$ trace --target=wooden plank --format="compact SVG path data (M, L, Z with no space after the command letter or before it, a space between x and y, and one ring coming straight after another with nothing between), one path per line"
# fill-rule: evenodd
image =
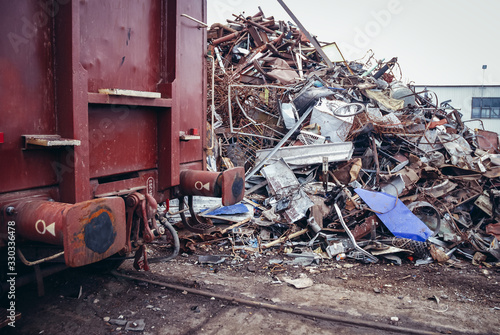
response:
M28 144L47 147L71 146L81 146L81 140L63 138L59 135L22 135L25 139L25 144L28 145Z
M306 228L294 233L287 236L280 237L280 238L266 244L261 247L265 248L269 248L273 246L286 241L286 240L290 240L294 238L304 234L308 232L308 229Z
M253 206L254 207L258 208L263 211L267 210L268 209L259 204L252 201L247 198L244 198L243 201ZM266 183L267 185L267 180L265 181Z
M227 231L232 230L232 229L240 226L250 221L253 218L247 218L230 226L225 228L226 229L221 230L221 234L225 234Z
M141 106L162 107L172 107L172 98L158 98L154 99L141 97L123 96L117 95L112 95L88 92L88 103L93 104L125 105Z
M161 93L157 92L138 91L134 90L118 89L100 89L97 91L101 94L115 95L126 96L134 97L149 98L161 98Z

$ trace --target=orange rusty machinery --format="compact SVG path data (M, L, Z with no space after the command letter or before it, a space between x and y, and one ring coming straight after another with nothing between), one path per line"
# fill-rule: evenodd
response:
M192 214L189 220L183 215L186 227L196 231L211 229L211 223L197 218L192 208L193 195L222 197L225 206L242 200L244 192L244 170L237 168L219 173L206 171L205 143L206 133L206 30L201 23L206 21L206 0L181 0L108 1L104 0L20 0L0 3L0 102L0 245L1 250L15 250L17 260L34 266L39 278L49 271L47 266L62 259L66 266L77 267L100 261L117 254L123 255L135 252L137 268L147 269L146 245L167 235L175 239L175 231L157 211L159 204L178 197L183 208L186 195Z

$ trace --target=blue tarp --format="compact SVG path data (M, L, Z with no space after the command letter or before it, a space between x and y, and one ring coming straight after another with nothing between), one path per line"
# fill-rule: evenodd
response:
M249 211L246 205L239 203L241 204L237 204L229 206L224 206L217 209L209 213L205 214L206 215L228 215L241 214L249 212Z
M370 191L359 188L354 190L362 199L375 213L384 224L396 237L412 239L416 241L425 242L433 233L428 227L403 204L400 200L393 196L385 193Z

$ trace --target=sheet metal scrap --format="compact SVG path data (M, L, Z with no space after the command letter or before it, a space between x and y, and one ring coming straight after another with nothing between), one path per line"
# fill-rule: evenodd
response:
M245 166L247 178L247 196L258 202L251 224L258 222L259 231L270 231L279 225L287 234L263 234L280 238L265 244L269 247L290 243L290 235L297 242L315 236L310 242L333 254L328 242L333 234L341 234L343 240L352 230L358 246L367 246L375 240L406 237L423 248L436 244L452 257L470 254L470 249L486 254L491 261L499 255L498 242L500 219L500 148L498 134L469 128L462 122L460 113L447 102L441 104L436 94L428 90L418 91L402 82L402 74L396 56L388 61L376 59L371 49L360 61L346 61L336 43L318 43L291 12L295 24L264 15L260 9L254 16L233 15L227 22L212 25L207 34L208 56L208 112L209 129L216 138L207 152L219 171L232 166ZM367 198L367 193L390 199L391 206L398 208L398 215L390 217ZM312 201L304 190L312 190L316 205L322 200L329 211L323 211L323 226L308 224L308 217L320 222L319 213L311 214ZM357 249L351 256L366 260L369 256ZM428 257L430 250L414 252L413 257ZM399 216L403 211L411 220L403 222ZM375 224L374 213L382 222Z
M284 215L287 221L291 223L295 222L306 216L307 210L315 204L300 187L300 184L292 170L287 165L283 160L281 160L273 164L267 166L262 169L262 173L267 179L271 195L276 197L278 202L276 206L276 211L280 211L279 202L287 204L280 210L284 210Z

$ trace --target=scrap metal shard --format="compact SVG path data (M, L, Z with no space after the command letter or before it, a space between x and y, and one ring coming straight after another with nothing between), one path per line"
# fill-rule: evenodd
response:
M356 188L355 191L376 214L385 225L396 237L412 239L413 240L423 242L427 240L427 238L434 233L396 197L380 192L369 191L361 188Z
M261 170L262 174L266 177L271 192L278 200L286 198L290 200L288 207L284 212L284 215L287 220L292 223L306 216L307 210L315 204L301 188L301 186L293 172L283 160L281 160L273 164L267 166Z

